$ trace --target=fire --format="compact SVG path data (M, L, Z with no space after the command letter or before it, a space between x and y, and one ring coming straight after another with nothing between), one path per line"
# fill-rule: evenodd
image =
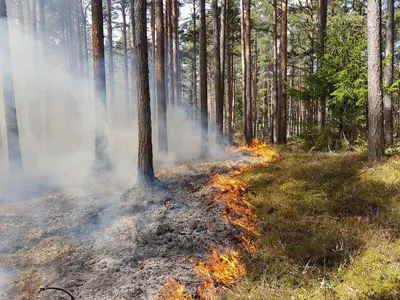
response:
M224 286L228 286L232 285L240 279L244 274L245 269L240 253L232 249L222 249L218 250L214 248L212 251L212 255L208 256L205 261L197 261L194 259L190 259L194 267L194 271L197 276L203 280L203 281L198 290L201 299L209 300L218 299L217 292L225 290Z
M257 241L259 234L256 225L255 206L250 203L250 199L247 193L250 187L244 182L237 178L241 174L251 169L255 166L263 166L279 158L279 154L268 145L257 140L253 140L250 146L230 147L225 149L227 153L236 153L242 151L248 152L254 157L255 163L242 166L238 169L234 169L229 163L226 168L230 171L225 175L217 174L206 184L219 192L214 196L214 200L224 207L221 216L226 221L239 228L241 232L236 236L240 239L242 247L250 254L258 252ZM190 259L194 269L195 275L203 281L198 287L198 295L200 299L207 300L217 300L221 298L217 295L224 292L238 281L245 274L245 269L242 257L242 253L233 249L219 249L213 248L212 253L202 261L194 259ZM193 299L192 296L185 292L185 287L178 282L170 278L166 284L162 287L162 296L159 296L158 300L181 300Z
M171 278L169 278L166 284L164 284L161 288L161 294L159 295L157 300L191 300L193 299L191 295L185 292L185 287L175 280Z

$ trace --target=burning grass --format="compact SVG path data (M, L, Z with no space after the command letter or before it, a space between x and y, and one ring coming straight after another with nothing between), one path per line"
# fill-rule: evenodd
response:
M202 281L196 290L200 299L209 300L215 300L220 299L219 294L225 293L244 277L245 271L245 266L243 260L244 251L250 254L255 254L258 250L258 239L259 233L257 229L257 220L255 214L255 206L251 204L248 193L249 187L246 183L237 177L256 166L266 166L272 161L279 159L279 154L267 144L254 140L251 145L247 146L243 145L237 148L233 147L227 148L226 151L230 153L246 152L251 154L255 160L250 164L245 164L235 169L229 164L226 166L229 172L225 174L215 174L206 186L217 192L207 196L223 208L219 216L237 228L240 232L236 237L241 241L241 245L238 249L212 248L210 253L203 261L193 258L190 259L193 266L195 275ZM183 287L176 283L171 288L175 291L176 299L183 299L179 294ZM165 288L172 286L169 280L161 289L161 293L165 293Z

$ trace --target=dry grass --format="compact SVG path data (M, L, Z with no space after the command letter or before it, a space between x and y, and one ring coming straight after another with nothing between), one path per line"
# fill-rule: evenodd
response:
M400 279L400 156L394 156L375 166L367 165L365 156L358 154L306 154L302 152L285 150L281 160L268 166L256 168L243 175L243 179L251 186L261 235L261 249L259 253L248 258L247 278L228 298L233 299L399 299Z

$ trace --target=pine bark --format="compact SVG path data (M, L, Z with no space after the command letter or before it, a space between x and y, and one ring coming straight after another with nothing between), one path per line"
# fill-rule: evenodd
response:
M134 7L134 17L136 22L135 33L135 41L137 56L137 70L138 80L137 84L138 98L138 167L138 177L137 181L138 185L147 186L155 183L153 164L152 134L151 117L150 98L149 79L147 33L147 16L146 12L147 0L135 0Z
M134 15L135 15L134 2L136 1L132 0L129 0L130 6L130 17L131 49L131 77L132 91L131 89L132 96L132 100L133 112L134 116L137 116L137 101L138 101L137 97L138 93L137 88L137 76L136 61L137 53L136 55L135 36L135 23L136 23Z
M318 68L322 68L322 63L325 52L325 40L326 36L327 16L327 0L318 0L318 4L319 12L318 16L319 20L319 37L318 35L319 43ZM323 95L320 100L320 114L321 128L323 129L325 128L326 120L326 99L325 95Z
M17 114L14 90L14 82L11 64L11 54L8 27L6 0L0 0L0 43L2 46L2 53L4 57L0 60L1 64L0 66L3 90L4 105L8 148L9 170L11 175L19 173L23 171L23 167L21 153L19 137Z
M193 62L192 66L193 70L193 87L194 85L193 94L193 112L194 116L193 117L194 122L197 122L198 118L199 106L198 100L197 85L197 39L196 10L196 0L193 0L192 5L193 3L193 14L192 18L194 31L193 42Z
M200 96L201 130L201 156L208 156L208 114L207 91L207 63L206 40L206 25L205 4L205 0L199 0L200 12L200 50L199 54L200 58Z
M241 59L242 67L242 111L243 131L243 135L244 141L246 140L246 136L247 128L246 130L247 123L246 118L247 114L246 95L247 95L246 90L247 90L246 83L246 60L245 51L246 47L245 44L246 40L245 35L245 14L244 10L245 8L244 1L246 0L241 0L241 44L242 48L241 55L242 61Z
M367 47L368 57L368 157L371 162L378 160L384 155L383 113L382 76L381 70L380 41L380 10L381 4L379 0L368 0L367 25L367 33L368 43Z
M166 103L165 92L165 56L164 25L163 4L163 0L155 0L156 8L156 21L157 40L156 57L156 72L157 94L158 122L158 151L161 153L168 153L167 130Z
M223 101L221 83L221 65L220 42L220 36L219 25L220 25L218 9L218 0L213 0L212 3L213 34L213 44L214 66L214 86L215 102L216 110L215 108L216 128L216 143L220 148L223 143Z
M111 0L106 0L106 8L107 30L107 35L108 57L108 67L109 87L110 99L112 103L114 103L115 95L115 88L114 69L113 48L113 39L112 18L112 7Z
M251 68L252 66L251 43L251 12L250 8L251 6L251 0L246 0L246 8L245 31L245 37L246 41L245 41L246 73L246 113L245 142L248 146L251 144L253 137L253 127L252 98L252 72Z
M394 0L387 0L387 9L386 32L385 51L386 57L390 57L389 58L386 65L384 69L383 77L384 87L390 87L393 82L393 75L394 53ZM384 98L384 123L385 141L386 145L393 145L393 125L392 102L392 93L385 93Z
M95 126L96 126L95 133L95 169L104 169L110 167L110 161L108 155L108 143L105 134L105 129L107 120L106 85L104 55L104 42L103 19L102 0L91 0L92 12L92 31L93 53L93 65L94 87L95 109L95 119L96 117Z
M273 0L273 50L272 48L273 54L272 66L273 70L272 95L273 117L273 122L271 122L271 141L277 143L278 143L279 129L281 126L281 120L280 116L281 116L279 96L278 89L278 73L277 50L277 0Z
M172 54L173 62L173 79L174 89L173 87L174 93L174 102L176 105L180 105L179 88L179 38L178 34L179 16L178 1L176 0L172 0L172 50L173 56Z
M279 135L278 144L286 144L287 140L287 110L286 106L287 98L287 86L286 88L287 80L287 0L282 0L281 7L282 14L281 19L281 62L280 93L280 113L281 123L279 129Z
M126 10L126 0L121 0L121 4L122 24L122 28L123 50L123 54L124 76L124 84L125 88L124 90L125 102L129 104L129 78L128 57L128 48L127 31Z

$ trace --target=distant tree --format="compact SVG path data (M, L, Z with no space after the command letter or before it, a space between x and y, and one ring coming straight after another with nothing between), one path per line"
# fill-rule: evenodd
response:
M1 71L5 112L8 149L9 167L10 174L14 174L22 172L23 168L19 138L17 115L14 90L14 82L11 64L11 60L10 45L8 27L6 0L0 0L0 41L3 57L0 61L1 63L0 67Z
M281 44L281 53L280 51L281 59L281 66L280 70L281 74L280 79L280 98L279 96L280 104L280 116L281 120L279 129L279 134L277 138L278 144L286 144L287 140L287 110L286 106L287 98L287 44L287 0L282 0L281 5Z
M95 169L104 169L110 167L110 161L108 155L108 143L105 135L106 119L107 112L106 95L105 63L104 60L104 43L103 20L102 0L91 0L92 14L92 31L93 53L93 65L94 87L96 129L95 130Z
M393 82L393 75L394 53L394 0L387 0L387 7L386 30L386 38L385 45L386 43L385 52L387 61L384 69L383 78L384 83L385 87L390 87ZM384 122L385 140L387 146L393 144L393 123L392 100L392 92L384 93Z
M318 37L319 41L319 53L318 57L319 59L318 64L320 65L317 67L321 67L323 58L325 51L326 28L327 24L327 0L318 0L318 7L319 13L318 11L319 25L319 33ZM325 128L326 118L326 98L324 93L322 93L321 101L320 106L320 122L321 128Z
M138 80L137 84L138 90L138 180L138 185L145 185L145 186L154 184L155 180L153 166L152 132L151 121L150 95L149 84L148 52L147 37L147 16L146 12L147 0L136 0L134 4L134 16L136 24L135 31L135 42L137 57L137 70Z
M134 0L129 0L130 10L130 29L131 37L130 35L131 41L131 72L132 94L132 99L134 114L137 115L136 107L137 105L137 78L136 59L137 53L136 55L135 36L135 25L136 21L134 17L135 14L134 9Z
M383 118L383 104L382 85L380 41L380 15L381 5L380 0L368 0L367 7L368 7L367 18L367 36L368 44L367 48L368 54L368 156L370 161L375 161L379 159L383 156L384 152Z
M246 96L245 107L246 105L245 112L246 115L245 120L246 125L245 128L245 144L250 145L253 138L253 127L252 98L252 66L251 43L251 0L246 0L246 5L245 28L245 42L246 74L245 78L246 78Z
M158 116L158 149L160 153L168 153L167 131L166 108L165 87L166 83L165 78L165 55L164 48L165 50L164 35L164 25L163 4L163 0L155 0L156 8L156 28L157 32L156 67L157 98Z
M205 4L205 0L199 0L200 12L200 43L200 50L199 54L200 58L200 94L201 132L201 156L208 156L208 114L207 91L207 61L206 38L206 19Z
M216 128L216 144L220 146L223 145L223 92L221 86L221 68L220 45L220 30L219 26L220 24L218 8L218 0L213 0L212 3L213 34L213 43L214 65L214 84L215 104L216 110L215 108Z
M110 98L111 102L114 102L115 94L115 89L114 70L113 39L112 17L112 1L110 0L106 0L106 12L107 34L108 57L109 88Z
M37 0L30 0L31 15L30 18L31 23L30 24L30 31L31 35L35 40L37 36Z
M127 103L129 103L129 76L128 71L129 73L128 64L128 53L127 46L128 48L127 31L126 9L127 5L126 0L121 0L120 4L121 6L122 24L122 28L123 50L123 54L124 76L124 83L125 89L124 87L125 101Z

